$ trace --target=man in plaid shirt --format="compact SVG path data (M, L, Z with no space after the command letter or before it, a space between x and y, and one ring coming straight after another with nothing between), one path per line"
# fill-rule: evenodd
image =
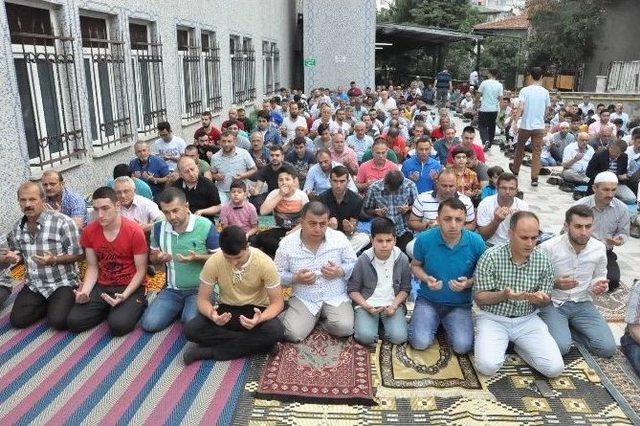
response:
M363 209L366 214L373 217L387 217L393 221L397 240L396 244L402 251L406 253L406 246L413 238L413 232L408 228L407 219L414 202L418 195L415 183L406 177L398 170L388 172L384 179L374 182L369 188L363 205Z
M67 320L68 314L75 302L74 289L77 284L78 276L76 261L82 258L83 252L80 246L78 230L73 219L45 207L45 193L42 186L34 182L26 182L20 186L17 193L20 208L24 215L13 227L7 237L8 249L0 251L0 266L4 266L24 262L26 270L26 282L16 297L10 316L11 326L18 328L28 327L46 316L49 322L55 329L62 330L67 328ZM7 272L0 280L0 288L10 290L11 278Z
M539 230L539 221L535 214L527 211L515 212L510 221L509 242L495 246L485 252L478 262L475 274L474 299L480 309L476 316L475 357L474 363L477 371L486 375L493 375L501 368L509 342L514 342L516 353L531 366L547 377L556 377L564 371L564 364L560 351L544 322L537 315L538 307L550 304L550 293L554 284L554 268L545 252L535 249Z

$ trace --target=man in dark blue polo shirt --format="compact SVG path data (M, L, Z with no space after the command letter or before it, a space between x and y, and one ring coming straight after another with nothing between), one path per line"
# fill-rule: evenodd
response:
M141 179L149 185L153 193L154 197L163 189L164 185L170 178L170 170L166 162L162 158L151 154L149 143L145 141L137 141L134 146L136 157L130 161L129 168L133 177Z
M436 88L436 96L438 107L445 107L448 100L448 95L450 90L452 90L452 77L446 68L441 71L436 76L435 82Z
M464 228L466 217L466 205L457 198L451 198L439 203L437 222L439 226L418 234L413 251L414 257L411 264L411 271L421 282L412 317L409 326L409 343L414 349L424 350L434 342L438 326L442 323L449 343L456 354L464 354L472 350L474 331L471 312L473 277L476 264L486 247L481 236Z

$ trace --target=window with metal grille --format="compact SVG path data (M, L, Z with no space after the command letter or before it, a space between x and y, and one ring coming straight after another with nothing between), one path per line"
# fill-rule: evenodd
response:
M73 38L62 35L56 35L55 19L50 10L9 3L5 4L8 19L13 59L16 75L30 166L33 171L46 169L86 155L85 149L81 115L79 104L78 79L73 46Z
M275 91L279 90L281 86L280 83L280 55L279 50L276 43L272 43L273 61L274 88L274 92Z
M203 110L202 105L201 74L201 64L202 54L201 47L196 44L193 29L178 29L177 32L178 59L179 57L178 74L181 88L182 100L182 120L191 120L199 116Z
M201 38L202 52L204 67L204 81L205 109L211 112L217 112L222 110L221 79L220 70L220 51L218 43L214 32L202 32Z
M250 38L243 38L244 62L244 72L245 102L254 101L256 98L255 75L255 53L252 41Z
M136 127L139 134L155 133L158 122L166 121L166 106L165 101L162 44L160 38L153 39L150 32L151 28L146 24L130 23L129 27L132 61L134 89L134 100L136 115Z
M232 84L233 104L239 104L244 102L246 98L244 72L244 53L241 44L241 40L239 36L230 36L230 52L232 68Z
M130 142L133 136L129 108L129 101L124 51L124 42L114 37L106 19L81 16L80 21L84 70L89 107L90 129L91 138L94 148L108 148L123 143Z
M262 45L263 67L263 80L264 84L263 91L265 95L269 95L273 94L274 90L273 71L273 58L271 46L271 43L267 41L263 41Z

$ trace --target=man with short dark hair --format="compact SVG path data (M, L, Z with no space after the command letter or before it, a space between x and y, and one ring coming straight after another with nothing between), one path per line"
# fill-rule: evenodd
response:
M476 268L474 287L474 299L479 308L475 320L475 333L474 366L479 373L489 376L493 375L502 367L509 342L513 342L516 353L528 364L546 377L558 377L564 370L564 363L559 349L544 322L537 316L538 308L550 303L550 293L554 284L554 270L550 260L544 252L536 249L539 231L539 222L535 214L527 211L515 212L510 220L509 233L509 241L488 249L479 260Z
M347 283L357 259L351 245L344 234L328 227L329 219L329 210L322 203L315 201L307 203L302 210L301 227L283 238L276 253L275 262L284 285L293 287L293 294L289 302L289 307L281 316L286 339L298 343L307 337L321 318L324 329L329 333L338 337L345 337L353 334L354 314L347 291Z
M177 188L168 188L159 195L158 200L163 213L166 218L153 224L150 246L150 262L154 264L165 264L167 271L167 284L154 299L142 317L141 326L146 332L158 332L169 326L179 316L184 324L197 316L196 298L200 274L204 263L209 259L211 252L219 248L218 242L219 236L215 226L210 220L190 213L186 197L182 191Z
M136 223L121 216L118 210L117 196L114 190L108 187L102 187L93 192L92 203L97 218L86 227L81 236L80 243L85 250L87 269L82 283L78 291L74 290L76 303L71 310L67 319L69 330L77 334L94 327L106 319L112 334L118 336L127 334L133 330L147 305L144 289L147 265L147 242L142 228Z
M259 211L261 205L268 193L278 188L278 181L277 183L279 169L285 164L284 159L283 149L281 145L271 145L269 148L269 154L270 160L269 164L264 167L255 174L256 183L250 188L249 193L251 194L250 201L256 208ZM266 192L264 187L266 183Z
M132 178L135 184L135 192L136 194L151 200L153 200L153 193L150 186L146 182L141 179L134 177L128 165L123 163L124 164L118 164L114 166L113 173L113 179L108 180L107 185L112 188L114 187L114 181L119 177L128 177Z
M453 90L452 77L448 70L445 68L437 74L435 78L436 98L439 107L443 107L447 105L449 91Z
M67 329L67 317L74 303L74 288L77 284L78 276L76 262L83 257L79 241L78 229L74 221L66 215L46 208L44 188L35 182L26 182L19 186L17 193L18 202L23 216L11 229L7 236L7 249L0 249L0 267L4 268L22 261L25 265L26 281L16 298L10 314L10 322L13 327L20 328L28 327L46 316L50 325L57 330ZM10 274L0 275L0 307L11 292L12 284Z
M315 155L312 150L307 148L307 140L303 137L298 136L293 139L293 148L288 151L285 155L285 159L288 163L292 164L299 174L299 180L301 185L303 186L306 179L306 175L312 165L316 163Z
M280 133L270 120L270 112L265 110L261 110L257 112L257 130L263 133L263 138L264 144L268 146L275 145L281 145L281 138Z
M594 354L601 357L612 357L616 350L616 343L608 325L593 303L593 296L600 296L608 291L606 246L592 237L594 218L593 210L584 205L577 205L568 209L565 215L564 234L553 237L540 245L540 249L546 252L552 263L555 273L554 287L550 294L552 303L542 308L539 315L543 319L563 355L569 352L572 339L581 344Z
M450 344L456 354L465 354L473 348L473 324L471 315L473 275L477 261L485 250L485 243L479 235L464 228L466 217L466 205L457 198L450 198L439 204L437 222L439 226L418 234L413 250L413 259L411 263L411 271L421 281L409 328L409 342L413 348L420 350L427 349L434 341L438 327L442 324Z
M171 171L174 171L177 165L177 161L184 152L186 145L185 141L181 138L173 134L171 126L168 122L165 121L158 123L157 128L160 138L156 140L153 146L153 152L165 161Z
M481 97L478 118L478 125L480 133L481 141L486 149L490 148L493 143L500 100L503 94L503 85L497 79L497 70L492 68L488 72L487 78L481 82L478 88L478 92Z
M410 179L415 183L419 194L428 191L433 190L434 186L434 179L441 170L442 166L439 161L430 156L432 148L431 140L427 135L417 140L415 146L415 154L404 161L401 170L405 177Z
M415 183L409 179L405 178L403 174L399 170L395 170L388 173L383 180L374 182L369 188L363 206L363 211L368 215L372 217L387 217L393 221L395 226L397 240L396 245L404 252L406 252L406 246L413 238L413 233L407 225L407 220L412 206L418 195Z
M223 133L220 143L223 148L213 155L211 159L211 170L213 179L220 195L220 200L224 203L228 201L229 197L230 184L235 179L245 180L253 176L257 170L254 160L246 149L236 146L234 134L229 129Z
M601 172L609 171L615 174L618 180L618 184L616 192L616 197L626 204L635 204L636 200L636 194L627 186L628 178L628 157L625 151L627 147L626 143L620 140L617 140L610 143L606 150L595 153L589 162L585 174L590 180L588 186L587 194L591 194L595 177Z
M208 136L210 141L215 144L219 140L221 136L220 130L213 124L212 120L212 116L210 111L205 111L201 113L201 125L203 126L196 130L194 134L194 139L197 139L197 134L201 131L205 132Z
M330 174L332 169L340 164L332 160L330 149L324 148L320 148L316 153L316 159L317 163L310 167L306 177L305 183L303 189L308 195L316 196L331 188L330 179ZM348 183L348 188L356 192L357 188L353 180L350 177Z
M185 334L188 340L196 344L187 347L184 353L184 360L187 365L197 360L208 359L223 361L239 358L270 351L284 336L283 326L277 317L284 307L284 302L277 269L273 261L258 249L249 246L244 231L236 226L227 226L220 235L220 249L207 260L200 274L200 282L197 299L198 315L185 325ZM211 300L215 285L218 289L217 303L213 304Z
M543 138L546 134L545 129L544 118L550 103L549 91L542 86L542 79L543 73L541 67L533 67L530 72L532 79L532 83L520 91L519 98L522 111L520 124L518 130L518 138L513 163L509 165L511 172L517 177L524 157L524 150L526 142L531 139L532 152L531 175L531 186L538 186L538 177L541 166L541 154L543 142Z
M357 188L360 192L365 193L373 183L384 178L390 171L398 170L398 166L393 162L387 159L387 154L389 150L385 140L379 137L374 143L371 149L373 158L361 164L359 168L356 183Z
M61 173L54 170L48 170L43 173L41 180L46 196L46 202L50 208L63 214L73 219L79 229L83 229L86 223L87 217L87 212L86 205L82 196L72 191L66 187Z

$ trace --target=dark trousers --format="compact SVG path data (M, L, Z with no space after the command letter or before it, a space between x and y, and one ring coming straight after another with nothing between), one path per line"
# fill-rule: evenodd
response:
M279 245L280 240L285 236L288 230L283 228L273 228L258 233L251 241L253 246L261 250L268 255L273 258L277 249Z
M489 112L479 111L478 120L479 130L482 144L486 146L490 146L493 142L495 137L495 133L496 121L498 112Z
M221 304L217 310L218 314L229 312L233 315L228 323L223 326L218 326L208 318L201 314L186 324L184 330L187 339L202 346L216 348L215 360L227 360L239 358L254 354L268 352L276 343L284 338L284 329L279 319L275 318L264 322L249 331L240 324L239 317L243 315L249 318L253 318L255 305L233 306ZM257 308L264 310L263 306Z
M396 246L401 249L402 252L406 254L406 247L409 242L413 240L414 236L410 231L408 231L403 234L399 236L397 236L396 242Z
M107 320L111 333L116 336L121 336L127 334L133 330L148 304L144 293L144 289L140 287L124 301L113 307L101 298L101 294L105 293L112 297L117 293L121 293L125 290L126 286L103 286L96 284L90 294L90 301L84 304L75 304L69 314L67 322L70 331L77 333L90 329Z
M549 151L553 159L560 165L562 164L563 151L557 146L556 145L552 145L549 149Z
M12 289L11 287L1 286L0 284L0 307L2 307L2 306L9 296L10 296Z
M640 345L626 332L621 338L620 342L622 351L627 357L630 363L638 375L640 376Z
M52 327L58 330L65 330L67 327L67 319L70 311L75 303L75 298L72 287L61 287L56 290L47 298L40 294L31 290L26 284L18 294L12 308L10 316L10 322L13 327L18 328L25 328L37 322L46 316L48 321Z
M610 289L614 289L620 286L620 269L617 263L617 255L611 250L606 250L607 260L607 278L609 281L609 285Z

